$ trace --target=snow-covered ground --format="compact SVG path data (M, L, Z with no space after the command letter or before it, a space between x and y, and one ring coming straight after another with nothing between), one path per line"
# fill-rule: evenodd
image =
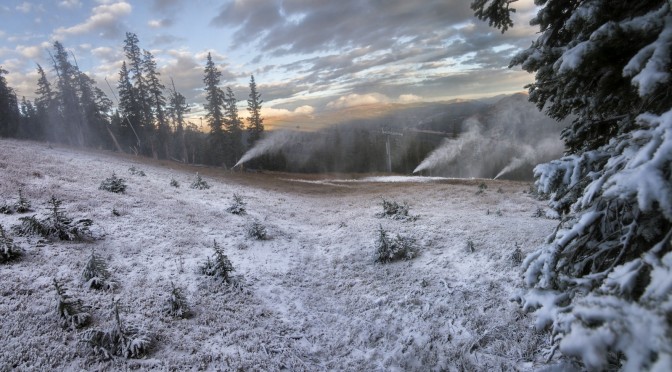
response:
M33 204L34 213L40 218L51 195L61 199L69 217L92 219L98 239L90 243L40 242L37 237L14 239L25 250L22 260L0 266L0 370L156 369L161 370L297 370L320 371L343 370L531 370L541 366L541 351L549 338L532 330L533 319L524 315L509 299L520 284L520 272L510 256L518 245L525 254L540 244L558 222L533 216L544 204L528 195L529 184L505 181L426 179L376 177L348 183L351 177L231 173L219 169L189 166L103 152L76 150L29 142L0 140L0 204L16 202L19 187ZM83 331L63 330L58 323L53 277L70 287L70 293L92 307L94 329L113 325L112 303L115 298L123 305L122 320L137 325L152 333L155 346L144 359L97 360L79 340ZM390 232L414 237L421 254L413 260L387 264L374 263L375 243L379 226ZM198 266L213 254L213 240L223 247L241 278L242 288L234 289L197 273ZM106 260L118 287L113 293L83 288L81 274L92 249ZM184 289L195 316L175 321L160 311L170 292L171 282ZM375 217L382 210L381 198L408 203L417 220L407 222ZM98 189L101 181L114 173L127 180L127 193L116 194ZM246 228L256 219L268 228L270 240L258 241L246 237ZM247 202L247 215L239 216L225 212L236 192ZM198 171L211 186L207 191L188 188ZM0 223L8 230L25 214L0 215ZM145 177L129 174L132 165L146 173ZM181 183L179 188L169 186L172 178Z

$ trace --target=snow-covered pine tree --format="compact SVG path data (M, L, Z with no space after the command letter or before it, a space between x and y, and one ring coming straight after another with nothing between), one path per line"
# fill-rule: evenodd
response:
M231 274L234 270L232 263L221 247L213 239L213 244L214 256L212 261L209 256L206 261L200 268L200 272L205 275L218 277L222 278L224 282L230 282Z
M66 216L61 206L62 202L53 195L48 202L48 208L49 212L47 216L41 223L46 230L46 236L47 238L71 241L77 241L91 238L91 234L89 227L93 222L89 219L82 219L75 221L71 218Z
M2 225L0 223L0 263L6 263L18 259L21 255L21 250L15 245L13 241L6 233Z
M525 283L529 288L519 298L526 310L536 310L538 327L553 326L554 344L563 354L580 360L590 369L605 369L613 365L628 371L649 370L672 370L672 237L672 54L672 2L665 0L624 1L587 0L583 1L537 0L538 13L531 23L540 27L540 35L530 48L519 53L510 63L536 74L535 82L529 86L530 99L553 118L562 119L571 115L575 120L562 134L567 147L566 157L535 167L538 191L551 194L550 206L563 215L555 234L523 261ZM477 16L504 30L511 26L509 0L476 0L471 4Z
M68 289L60 283L54 278L53 282L57 295L57 314L60 318L62 327L73 329L84 327L91 322L90 306L84 306L82 301L78 299L73 299L68 293Z
M18 235L38 235L48 239L54 239L72 241L78 241L87 240L93 238L89 229L93 222L89 219L84 219L74 220L66 216L62 206L61 208L62 201L53 196L48 202L48 212L46 217L42 220L38 220L35 216L23 217L19 218L20 224L13 228Z
M99 187L100 190L103 190L116 193L124 193L126 189L125 179L117 177L115 173L113 172L111 177L109 177L102 181Z
M251 224L247 226L246 231L247 236L252 239L261 240L265 240L269 238L266 227L259 221L255 219Z
M93 354L104 360L110 359L114 356L119 356L127 358L140 358L146 355L150 350L153 343L153 339L149 333L137 327L123 324L120 315L120 306L118 300L113 301L113 312L115 324L107 329L92 329L83 333L80 342L88 345L91 347Z
M110 274L106 263L102 258L95 254L93 249L82 273L82 278L88 288L93 289L101 289L112 290L116 287L116 283L110 279Z
M206 182L208 181L203 180L199 173L197 172L195 180L191 183L190 188L195 189L201 190L210 188L210 185Z
M19 199L15 205L15 209L17 213L25 213L31 211L31 205L30 201L26 199L23 193L22 189L19 189Z
M392 238L388 237L388 233L384 230L382 226L379 226L378 233L378 237L376 243L376 262L385 263L405 259L411 259L415 257L417 252L413 246L414 240L411 238L402 236L397 234L396 238Z
M172 281L171 286L172 288L169 296L164 305L163 312L168 315L175 318L186 318L190 316L191 312L188 305L186 298L181 288L176 286Z
M245 203L242 196L238 194L234 193L232 199L232 204L227 208L227 212L238 215L242 215L246 214Z

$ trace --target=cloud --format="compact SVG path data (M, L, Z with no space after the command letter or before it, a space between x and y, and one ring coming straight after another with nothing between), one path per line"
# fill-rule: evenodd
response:
M356 0L344 0L336 2L328 0L317 0L308 2L301 0L289 0L281 2L256 0L230 2L220 8L220 12L211 21L211 25L235 30L234 39L239 46L257 42L262 49L279 54L304 54L320 51L328 51L369 46L379 49L389 48L398 40L433 34L439 30L444 30L452 24L470 19L473 15L468 3L460 1L431 0L423 2L422 6L403 0L389 0L382 3L368 2Z
M81 3L80 0L63 0L59 2L58 6L64 8L70 9L77 8L81 7Z
M422 101L422 97L412 94L402 94L401 96L400 94L398 101L401 103L409 103L418 102Z
M155 20L151 20L147 23L149 27L154 28L162 28L169 27L174 24L174 20L169 18L163 18L165 19Z
M524 0L515 4L519 10L514 16L515 27L503 35L475 18L468 2L456 0L426 0L421 6L404 0L388 0L384 2L365 2L357 0L342 0L338 2L327 0L287 0L281 1L250 0L227 2L211 20L210 25L232 32L232 48L254 48L264 51L264 62L274 65L274 71L287 73L297 88L284 90L292 95L284 97L315 104L316 95L324 96L324 91L334 91L344 96L338 100L330 99L331 108L352 104L353 99L343 98L350 94L360 95L359 100L373 100L366 95L373 91L392 97L398 97L400 91L422 97L432 97L428 92L450 95L459 95L459 91L449 86L438 87L428 76L444 79L450 74L460 73L483 84L477 86L482 90L488 90L487 83L472 75L472 71L483 69L505 71L514 52L528 47L536 31L525 24L536 8L532 0ZM521 18L521 12L528 18Z
M315 112L315 108L309 105L304 105L298 107L293 110L283 109L282 108L264 107L261 112L262 116L266 118L286 118L300 116L309 116Z
M113 62L117 61L123 57L122 52L119 48L103 47L99 47L91 49L90 53L95 57L101 61L105 63Z
M16 47L16 51L20 53L23 57L30 59L34 59L38 57L42 54L43 50L41 46L27 46L19 45Z
M24 13L30 13L33 9L33 4L32 4L29 2L25 1L15 7L16 10L21 12Z
M104 5L100 5L92 9L92 14L85 22L69 27L61 27L55 30L55 39L64 39L69 36L76 36L98 32L102 37L109 38L117 38L122 32L118 22L121 18L130 14L132 10L131 4L124 2L113 3L115 4Z
M184 38L168 34L158 34L154 39L151 44L152 46L156 46L167 45L186 40Z
M152 9L155 11L163 13L167 13L167 12L176 10L180 6L182 1L180 0L154 0L152 4Z
M354 93L342 96L335 100L327 103L326 107L329 109L340 109L353 107L358 106L385 103L389 102L389 98L383 95L374 93L375 94L368 94L362 95Z

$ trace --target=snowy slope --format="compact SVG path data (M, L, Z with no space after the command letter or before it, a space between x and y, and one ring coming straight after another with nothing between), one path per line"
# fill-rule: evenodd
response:
M494 368L530 370L541 365L540 352L548 338L532 330L532 322L509 299L520 284L519 267L509 258L517 245L526 253L541 243L558 222L532 216L544 204L525 193L529 184L505 181L430 179L418 182L411 178L365 178L353 183L350 177L228 173L218 169L188 166L102 152L67 149L29 142L0 140L0 203L15 203L21 186L39 218L52 194L61 199L69 217L92 219L99 239L90 243L38 242L39 238L14 238L26 252L21 261L0 266L0 370L59 370L139 368L165 370L414 370L488 370ZM58 325L53 277L69 286L71 293L93 307L93 328L112 325L111 304L116 297L124 307L123 320L150 331L155 341L151 354L140 360L118 358L106 363L94 358L79 339L83 331L65 331ZM374 262L374 246L378 227L415 238L421 254L415 260L382 265ZM213 239L223 246L242 281L242 289L234 289L197 273L198 266L212 253ZM113 293L88 290L82 286L81 273L92 249L105 258L119 287ZM177 321L160 313L173 282L184 289L195 316ZM417 219L411 223L374 217L382 210L380 197L408 203ZM98 190L101 181L114 172L128 181L125 195ZM244 230L256 219L268 228L271 238L265 241L250 240ZM247 202L247 216L238 216L225 212L236 192ZM198 171L212 188L197 191L188 187ZM22 215L0 215L0 223L8 230ZM145 177L129 174L131 165L147 173ZM172 177L180 183L179 189L169 186ZM479 194L482 181L489 187ZM473 242L474 251L467 249L467 241Z

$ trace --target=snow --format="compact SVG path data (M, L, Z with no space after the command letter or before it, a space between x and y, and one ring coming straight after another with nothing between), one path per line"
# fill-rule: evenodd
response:
M35 237L14 239L26 253L20 261L1 266L0 285L0 365L19 370L150 370L393 370L489 370L495 368L533 370L542 366L541 350L549 346L549 337L534 330L533 320L507 299L521 289L520 270L509 258L518 245L526 253L542 243L558 221L531 217L544 204L527 195L528 184L506 181L376 176L356 180L324 177L319 183L313 176L227 172L220 169L189 166L103 152L78 150L23 141L0 140L0 203L14 203L20 186L39 219L50 196L61 198L68 217L92 219L98 239L90 243L44 242ZM123 324L148 331L155 343L151 353L142 359L116 358L108 362L98 361L79 340L87 329L110 329L115 325L111 304L118 299ZM58 325L53 277L68 287L71 295L91 307L93 325L83 330L68 331ZM379 225L391 233L414 237L420 255L412 260L386 264L375 263L375 241ZM213 240L220 245L233 264L240 287L228 286L196 272L212 251ZM113 292L89 290L80 277L93 248L105 261L117 287ZM172 289L171 282L183 290L194 316L177 320L160 312ZM380 198L408 202L417 219L405 222L374 217L381 210ZM127 181L125 195L98 190L99 183L114 172ZM256 219L266 226L271 239L260 241L247 238L245 228ZM227 214L234 192L245 200L247 216ZM211 187L203 191L188 188L198 172ZM22 215L0 215L0 223L8 230ZM145 172L145 178L128 173L132 166ZM474 253L466 250L466 241L473 241ZM171 178L180 182L180 188L170 186ZM489 187L483 191L477 186L484 181Z

